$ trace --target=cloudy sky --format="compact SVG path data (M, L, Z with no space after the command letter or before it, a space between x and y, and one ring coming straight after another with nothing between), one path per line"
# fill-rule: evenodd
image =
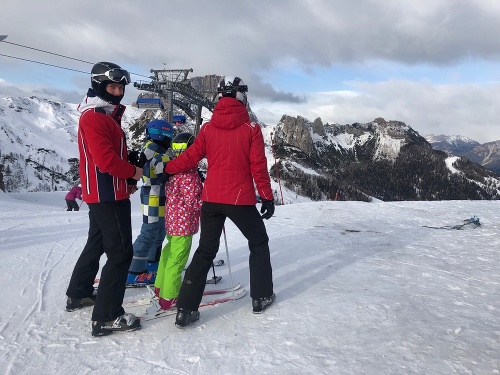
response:
M72 103L80 102L89 85L89 71L95 61L112 61L131 71L133 81L145 80L151 69L194 69L190 76L212 74L242 77L249 86L249 102L260 121L275 125L284 114L314 119L320 116L324 123L370 122L377 117L403 121L421 134L464 135L480 142L500 140L500 106L496 105L500 92L500 41L498 34L500 19L500 2L493 0L327 0L267 1L194 0L104 1L91 0L72 2L61 0L2 0L0 16L0 35L9 35L0 45L0 97L35 95ZM138 93L131 85L127 87L126 104L134 101ZM67 69L34 63L33 61L59 66Z

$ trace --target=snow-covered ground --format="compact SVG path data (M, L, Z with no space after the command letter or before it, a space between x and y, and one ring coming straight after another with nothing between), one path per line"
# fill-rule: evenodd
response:
M260 316L252 315L250 297L202 310L200 321L183 330L175 328L172 316L143 323L143 330L97 338L90 336L91 308L69 313L65 311L65 291L75 262L85 244L88 225L87 209L84 204L80 212L65 212L64 192L0 194L0 281L2 286L0 316L0 368L2 374L229 374L500 374L500 202L476 201L367 203L355 202L309 202L278 206L274 217L265 223L269 232L277 303ZM248 251L245 239L229 221L226 228L233 279L248 289ZM476 229L432 229L424 226L446 227L459 224L474 215L480 217L482 225ZM136 236L141 224L139 194L133 196L133 228ZM141 288L126 291L126 302L145 294ZM223 277L223 286L230 284L227 265L216 269ZM217 259L226 259L223 242Z

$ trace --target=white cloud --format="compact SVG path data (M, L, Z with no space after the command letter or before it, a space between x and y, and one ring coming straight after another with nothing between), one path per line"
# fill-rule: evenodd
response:
M91 62L112 61L135 73L148 76L151 68L193 69L192 77L208 74L240 75L249 86L251 98L258 116L269 122L275 122L284 114L319 117L336 122L364 122L379 116L404 121L421 133L437 129L448 135L462 130L471 138L487 140L500 139L500 134L495 133L497 86L481 85L476 76L483 74L498 80L498 61L500 57L500 39L494 38L500 18L499 2L474 0L425 0L410 3L393 0L356 0L342 1L310 0L306 2L272 2L261 0L246 2L176 0L167 2L155 0L146 2L122 1L119 5L93 0L82 3L59 0L28 2L3 1L0 24L5 26L6 41L32 47ZM42 75L31 75L29 65L0 55L1 96L21 95L25 92L48 92L66 102L78 102L87 90L86 76L77 72L56 79L36 82ZM0 42L0 53L72 68L86 72L91 69L88 64ZM325 79L314 87L301 87L291 82L308 76L317 83L322 80L319 71L337 74L336 81ZM137 92L130 88L127 92L127 101L132 101ZM349 97L337 90L355 91L359 96ZM13 22L12 14L23 14L22 22ZM475 61L483 70L487 61L489 65L483 72L473 67ZM47 67L48 75L57 68ZM363 71L374 75L365 78Z
M376 83L362 82L352 82L353 91L339 91L312 93L307 94L307 102L293 104L256 102L252 103L252 108L258 115L260 120L269 123L276 123L284 113L293 116L299 115L312 120L320 116L323 122L344 124L358 122L368 122L382 116L387 120L396 120L404 122L422 135L433 134L458 134L467 136L480 142L487 142L500 139L500 130L497 125L500 117L500 109L495 103L500 94L500 82L487 85L467 84L434 85L429 82L395 81L385 81Z

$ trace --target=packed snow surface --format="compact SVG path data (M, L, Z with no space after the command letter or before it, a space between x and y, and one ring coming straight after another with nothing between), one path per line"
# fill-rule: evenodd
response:
M86 242L88 226L88 209L84 203L80 212L65 212L64 192L0 194L0 239L2 298L0 313L0 373L12 375L30 374L229 374L500 374L500 201L400 202L306 202L277 206L275 216L266 222L271 247L276 303L262 315L252 315L250 293L238 301L202 309L200 321L182 330L175 327L173 316L142 323L142 330L97 338L90 335L91 307L70 313L65 311L65 292L74 265ZM228 264L223 238L217 259L226 259L226 264L215 269L223 278L221 286L230 286L229 265L234 282L240 282L248 291L249 283L247 241L229 220L226 227L230 263ZM139 193L132 197L134 237L139 233L141 222ZM461 230L446 229L474 215L480 218L482 225L474 230L467 225ZM145 289L127 289L125 303L145 296ZM199 240L195 235L193 253Z

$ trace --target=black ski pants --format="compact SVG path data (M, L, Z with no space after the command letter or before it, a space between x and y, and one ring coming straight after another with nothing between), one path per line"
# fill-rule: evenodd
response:
M79 206L75 200L67 200L66 198L67 210L68 211L73 211L71 210L78 211L79 211Z
M96 300L92 315L92 321L111 321L125 313L122 306L128 270L133 256L131 219L131 208L130 199L113 202L89 204L89 218L90 222L87 242L74 268L67 291L67 296L78 299L91 296L94 289L93 284L98 271L101 256L106 253L107 259L102 269Z
M247 239L250 252L249 259L250 281L250 293L252 298L270 297L273 293L272 269L270 259L269 240L264 223L255 205L232 205L207 202L203 202L200 221L200 236L199 245L185 274L178 298L177 304L178 308L194 311L198 309L206 284L206 278L218 251L220 243L220 239L226 218L230 219Z

